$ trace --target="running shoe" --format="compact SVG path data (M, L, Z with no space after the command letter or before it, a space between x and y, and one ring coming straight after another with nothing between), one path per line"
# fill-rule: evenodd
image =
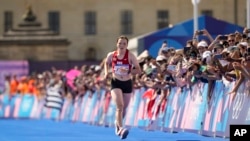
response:
M129 134L129 130L128 130L125 128L121 128L120 132L119 130L121 140L122 139L126 139L128 134Z

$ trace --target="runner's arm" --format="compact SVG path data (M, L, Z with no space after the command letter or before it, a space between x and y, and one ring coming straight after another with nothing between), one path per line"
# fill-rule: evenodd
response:
M107 77L109 73L109 67L111 63L111 58L113 53L111 52L109 53L108 54L106 58L105 57L104 68L104 78L108 78Z
M134 54L130 53L129 52L129 57L131 61L133 67L130 71L130 72L132 75L139 74L141 73L141 69L138 61Z

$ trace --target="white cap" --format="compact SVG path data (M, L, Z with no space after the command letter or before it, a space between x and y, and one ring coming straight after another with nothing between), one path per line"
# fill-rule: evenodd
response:
M160 55L156 57L156 61L161 61L166 60L166 57L161 55Z
M240 42L239 45L241 45L245 47L249 46L248 45L248 43L246 42Z
M200 41L197 46L198 47L207 47L209 45L204 41Z
M203 59L208 57L211 56L212 52L211 54L211 51L205 51L202 55L202 57Z
M211 51L206 51L202 54L202 58L205 59L206 57L206 63L209 64L211 63L211 55L212 55Z
M97 71L101 70L101 67L98 65L95 66L95 71Z

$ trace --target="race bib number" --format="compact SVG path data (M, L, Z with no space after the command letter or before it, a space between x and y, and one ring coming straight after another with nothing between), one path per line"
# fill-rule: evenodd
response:
M122 75L127 75L129 70L129 65L117 64L116 66L115 64L114 70L115 74Z

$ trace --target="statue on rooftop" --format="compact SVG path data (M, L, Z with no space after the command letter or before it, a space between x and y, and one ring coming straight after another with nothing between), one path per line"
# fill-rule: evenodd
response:
M23 20L27 22L34 22L36 19L36 17L33 12L32 9L31 5L28 5L27 10L23 16Z

